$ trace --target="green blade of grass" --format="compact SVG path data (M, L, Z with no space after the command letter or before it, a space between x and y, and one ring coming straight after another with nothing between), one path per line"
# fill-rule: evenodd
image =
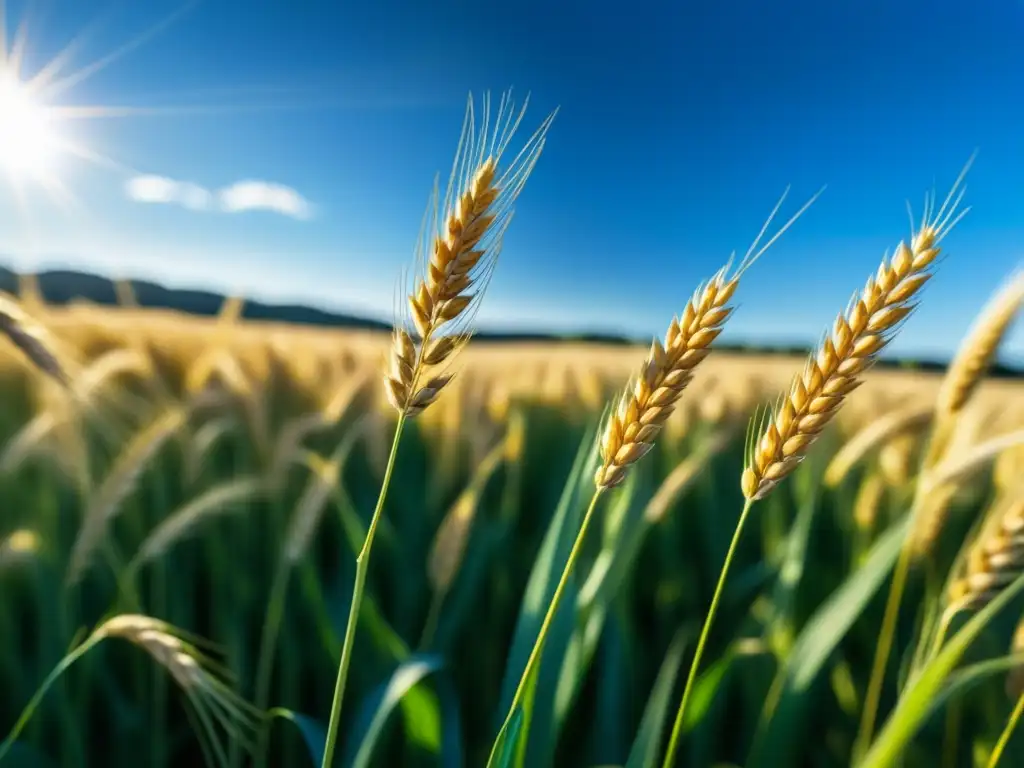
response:
M591 427L583 437L554 515L549 525L529 577L506 666L498 717L507 713L556 587L578 531L583 497L590 489L590 479L596 467L595 428ZM530 691L523 699L521 706L523 722L518 738L526 738L531 734L532 714L537 702L544 709L551 709L565 647L571 635L575 620L577 588L570 581L564 599L555 616L541 662L536 666ZM526 765L539 766L535 761L537 752L529 751ZM550 734L545 734L540 748L546 752ZM550 717L545 714L539 723L550 726ZM499 735L508 747L509 734Z
M896 522L879 538L861 568L853 573L812 616L796 639L786 663L779 671L763 712L758 734L747 768L774 767L777 754L792 755L814 701L811 689L831 655L881 586L894 565L910 524L909 517L905 516Z
M347 747L343 764L351 768L368 768L388 718L406 695L424 678L442 668L444 663L441 657L434 655L413 655L394 670L387 681L372 692L362 704L351 732L346 740Z
M645 708L637 734L624 768L654 768L660 755L663 734L670 707L674 702L672 695L690 632L682 629L674 638L660 667L652 692Z
M311 765L318 766L322 765L326 738L326 727L322 725L315 719L289 709L278 707L268 711L268 719L279 718L292 723L297 727L310 757Z
M968 666L950 675L946 684L931 702L926 720L934 716L944 707L946 703L961 697L993 676L1003 675L1018 667L1024 667L1024 654L1018 653L976 663Z
M1024 575L1021 575L993 601L975 615L952 637L935 658L926 665L911 685L900 698L894 710L864 758L859 764L859 768L881 768L897 763L901 754L931 711L931 703L970 645L981 633L990 620L1019 593L1024 589Z

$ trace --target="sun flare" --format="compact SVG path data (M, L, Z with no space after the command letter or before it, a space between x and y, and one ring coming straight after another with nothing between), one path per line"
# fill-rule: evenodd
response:
M17 180L29 178L42 180L53 172L56 159L60 149L60 142L45 107L38 102L28 88L10 73L0 76L0 168Z

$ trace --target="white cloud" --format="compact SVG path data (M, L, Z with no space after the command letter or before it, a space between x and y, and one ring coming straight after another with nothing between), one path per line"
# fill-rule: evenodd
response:
M196 211L216 209L228 213L235 213L254 210L267 210L298 219L309 219L312 214L312 206L302 195L290 187L270 182L254 180L239 181L214 192L191 182L180 181L157 175L141 175L128 180L125 189L129 198L138 202L157 204L175 204Z
M169 178L155 175L136 176L129 180L126 186L126 191L129 197L139 202L152 203L176 203L192 208L204 207L209 204L210 196L208 191L195 185L184 182L179 182Z
M247 180L238 182L221 190L218 195L222 208L229 212L236 212L260 209L273 211L300 219L308 219L311 214L311 206L298 192L289 187L264 181Z

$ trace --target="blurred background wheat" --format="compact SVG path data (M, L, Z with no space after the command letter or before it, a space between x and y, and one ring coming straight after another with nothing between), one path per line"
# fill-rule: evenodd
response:
M151 615L214 643L213 652L248 700L254 696L269 621L276 621L264 695L280 716L271 720L269 765L305 765L328 708L357 552L377 493L395 416L378 383L390 336L244 320L244 304L229 298L215 319L141 308L51 307L31 293L20 298L55 341L72 385L65 387L9 342L3 342L0 480L5 505L0 562L4 599L0 605L0 722L10 723L81 631L115 610ZM413 423L400 452L362 612L338 751L346 765L480 765L515 684L592 484L597 420L644 355L644 348L478 342L466 349L462 372L442 399ZM685 764L844 765L850 750L883 607L876 595L844 637L838 629L812 678L789 683L773 717L763 722L765 695L823 604L863 562L873 542L903 514L923 443L921 411L942 391L940 375L886 368L873 371L797 474L764 501L739 552L685 728ZM544 656L526 765L622 764L639 734L671 715L681 662L689 654L742 502L743 436L754 407L784 392L798 359L721 353L710 356L653 450L609 501ZM112 645L86 657L51 690L12 753L32 765L171 765L200 757L183 702L164 670L125 646ZM935 716L909 751L906 765L966 765L999 735L1007 707L1004 677L993 675L956 700L956 735ZM936 571L949 564L981 511L1020 490L1024 457L1018 444L957 482L936 548ZM970 400L957 438L969 446L1024 427L1024 384L992 378ZM1005 657L1018 613L973 650L980 657ZM845 443L862 446L849 467L829 468L829 458ZM857 433L887 419L896 424L866 445ZM248 765L239 740L226 741L229 761ZM757 740L761 763L744 762ZM914 611L906 611L903 632L912 630Z

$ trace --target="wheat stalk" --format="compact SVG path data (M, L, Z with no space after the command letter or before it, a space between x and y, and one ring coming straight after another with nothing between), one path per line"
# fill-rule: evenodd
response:
M863 382L862 378L916 306L912 301L931 276L930 270L940 253L940 244L968 209L957 213L964 191L957 192L971 164L969 160L940 208L933 213L933 199L929 195L919 230L915 232L912 219L910 243L900 242L891 258L884 258L875 275L869 278L859 296L855 296L846 312L835 319L831 335L826 335L816 354L809 358L802 373L794 378L789 391L760 430L752 420L748 439L747 460L740 482L742 492L747 501L741 523L752 503L763 498L799 466L820 434L838 413L846 398ZM890 591L854 748L855 760L865 753L871 737L884 672L910 552L904 547Z
M976 321L974 326L962 343L950 366L941 386L938 401L939 413L955 414L960 412L976 390L997 352L1000 344L1024 302L1024 269L1019 269L992 297Z
M88 504L81 527L72 548L68 566L67 579L69 584L77 583L84 573L107 531L110 520L117 514L124 499L130 495L151 460L168 440L186 423L189 411L185 406L174 406L163 413L136 434L116 458L114 464Z
M237 694L225 670L198 650L200 640L163 621L140 614L115 615L100 625L81 643L62 658L39 687L0 746L0 759L6 756L54 683L79 659L104 640L111 638L123 639L144 650L167 671L186 695L199 722L193 719L207 763L228 766L230 762L223 741L234 742L251 749L252 737L262 714ZM218 733L218 727L224 731L223 736Z
M139 567L165 554L169 549L192 533L199 524L213 516L239 509L239 504L254 499L267 491L268 482L263 478L243 477L216 485L167 515L140 545L137 553L126 569L129 574L134 574Z
M428 557L427 570L428 582L435 595L442 596L448 592L461 565L472 525L485 490L493 474L506 458L510 450L507 439L494 446L479 464L471 481L451 506L437 529ZM509 437L514 441L516 437L510 432Z
M220 416L205 422L193 432L185 446L184 459L184 475L187 483L191 485L197 482L203 469L203 464L220 439L238 427L237 417L231 414Z
M438 227L437 190L432 197L433 216L429 217L432 239L429 258L425 256L427 216L417 246L418 260L424 264L408 295L408 316L397 321L390 353L390 371L384 376L385 391L391 405L403 416L414 417L434 402L453 376L443 370L470 339L472 322L497 262L505 231L514 213L514 204L542 151L555 113L548 116L512 162L501 171L501 161L525 112L528 100L515 117L509 95L502 95L493 131L490 135L489 99L485 97L483 120L478 133L471 96L445 200L443 227Z
M339 480L340 474L348 457L358 441L365 435L372 421L364 416L354 422L339 442L329 460L311 451L305 453L305 462L311 471L311 475L293 514L285 540L284 559L290 567L299 562L306 553L318 527L324 509L331 494Z
M281 622L283 618L288 586L292 571L306 554L318 528L324 509L339 480L345 461L358 440L365 435L368 426L373 424L369 414L365 414L352 424L328 460L311 451L301 452L296 450L310 470L310 478L291 518L283 549L270 590L258 654L255 687L255 702L257 707L264 708L268 700L275 650ZM262 766L268 732L264 729L260 732L257 764Z
M959 347L944 376L936 402L936 423L924 460L924 469L931 469L946 458L952 450L952 444L961 421L959 417L982 381L1024 299L1024 270L1018 270L988 301ZM939 508L927 511L927 529L935 531L940 529L944 520L944 509Z
M74 380L65 397L57 398L46 408L38 413L7 441L0 456L0 472L9 473L16 471L28 458L39 452L52 435L73 420L73 405L77 403L89 412L97 409L95 401L112 379L126 373L143 373L147 370L144 360L133 349L113 349L94 359ZM55 451L55 457L65 471L73 475L76 467L63 466L67 457L63 452Z
M734 435L734 430L730 425L716 430L703 440L697 449L675 467L662 482L644 509L643 520L650 525L657 525L662 522L675 504L698 475L706 469L711 460L726 448Z
M821 195L820 190L759 250L757 246L786 197L784 193L767 219L734 274L730 274L732 258L705 284L698 287L681 314L672 319L663 342L655 338L638 374L623 390L617 407L606 421L599 447L602 462L595 473L595 486L602 490L619 485L625 479L628 468L649 452L667 419L674 410L683 391L692 380L696 367L711 353L711 344L721 333L733 309L727 305L735 292L744 273L807 209Z
M1024 271L1020 271L994 294L961 344L942 382L936 404L936 422L924 460L924 467L927 471L925 487L930 497L921 507L913 533L914 552L919 558L930 552L945 523L949 501L955 494L955 487L942 486L939 482L951 483L958 478L954 475L940 482L944 472L956 458L954 438L959 437L964 409L980 384L1024 298ZM986 463L983 455L980 463Z
M912 301L931 276L930 268L940 254L939 244L967 211L956 212L964 191L953 200L959 179L941 208L933 216L928 203L919 231L911 235L909 245L901 241L891 259L886 258L845 313L837 317L830 336L826 336L815 356L809 359L802 374L795 378L788 394L776 409L757 442L750 447L748 462L740 484L745 497L752 500L762 499L783 479L795 470L827 424L834 418L848 395L862 383L862 376L876 360L879 353L891 340L916 305Z
M218 765L227 766L230 762L215 726L220 726L228 738L251 750L252 737L262 714L239 696L224 678L223 672L218 673L211 662L192 644L187 642L183 633L165 622L141 614L122 614L108 620L95 630L88 643L93 644L107 638L121 638L144 650L158 663L165 668L188 698L199 720L207 761L212 763L210 749Z

